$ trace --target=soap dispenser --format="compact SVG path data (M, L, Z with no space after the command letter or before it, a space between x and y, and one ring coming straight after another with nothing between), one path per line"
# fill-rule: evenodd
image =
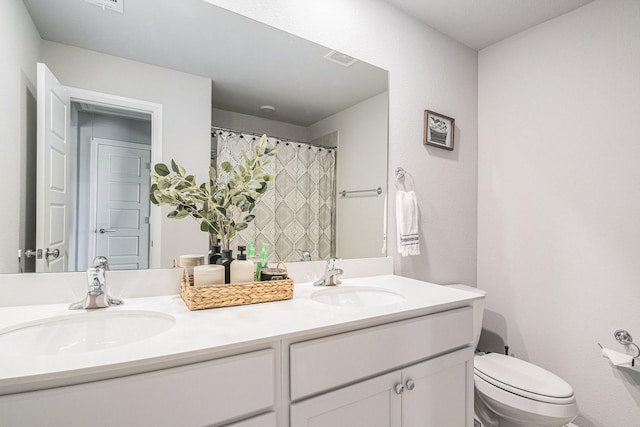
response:
M248 283L254 281L254 266L252 262L247 260L247 257L244 252L246 250L246 246L238 246L238 252L237 259L230 263L230 283Z
M253 263L255 266L259 260L259 259L256 255L255 244L254 240L250 240L249 245L249 247L247 255L247 259Z
M230 278L230 265L234 259L233 257L232 250L224 249L221 252L221 257L217 260L216 264L224 266L225 270L225 284L231 283Z
M262 248L260 252L259 262L257 263L256 268L256 277L257 281L261 281L261 272L262 268L268 268L267 253L266 247L267 249L268 243L262 243Z
M216 243L211 246L208 254L208 258L209 264L217 264L217 261L223 256L221 255L220 238L216 239Z

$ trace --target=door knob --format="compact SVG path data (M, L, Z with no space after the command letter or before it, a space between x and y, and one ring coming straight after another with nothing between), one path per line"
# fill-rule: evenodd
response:
M415 388L415 383L414 381L410 379L411 380L407 380L406 384L406 388L410 391L414 390Z
M44 254L46 258L50 257L55 259L59 257L60 256L60 252L59 249L55 249L51 251L49 248L46 248Z
M114 229L110 229L100 228L99 231L99 233L103 234L106 233L112 233L118 231Z
M398 394L402 394L404 390L404 385L401 383L399 383L395 385L395 392Z

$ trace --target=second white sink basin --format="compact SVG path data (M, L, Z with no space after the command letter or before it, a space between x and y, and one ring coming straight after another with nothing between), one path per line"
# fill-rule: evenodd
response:
M90 352L128 344L140 341L162 333L172 327L175 323L175 317L163 313L151 311L98 311L72 315L52 317L22 324L0 331L0 350L25 355L42 356Z
M310 297L313 300L322 303L331 305L357 307L371 307L388 305L400 302L405 299L404 295L396 291L388 289L362 286L338 286L314 292Z

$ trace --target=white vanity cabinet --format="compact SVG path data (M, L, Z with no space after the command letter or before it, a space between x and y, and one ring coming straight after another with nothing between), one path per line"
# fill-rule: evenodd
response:
M5 426L164 426L196 426L228 424L235 427L276 427L276 418L273 410L276 403L276 354L272 348L259 351L178 367L124 377L69 386L10 395L0 396L0 425ZM243 418L249 419L234 424L230 422ZM262 413L261 417L248 418Z
M472 338L472 312L470 307L458 309L352 332L294 344L290 348L290 378L291 390L290 427L405 426L473 426L473 349L468 345Z
M296 298L280 303L187 312L176 296L131 299L123 310L159 310L175 317L175 326L147 342L70 355L25 354L23 359L0 352L0 426L97 427L115 426L308 427L473 427L473 311L470 305L477 296L396 276L367 277L365 284L391 284L407 298L393 307L336 307L311 301L312 284L300 286ZM61 309L54 305L32 308L6 308L4 326L0 309L0 328L18 322L12 317L55 318Z

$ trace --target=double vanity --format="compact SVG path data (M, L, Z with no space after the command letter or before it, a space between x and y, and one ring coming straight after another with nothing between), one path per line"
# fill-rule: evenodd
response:
M113 291L125 304L94 310L71 310L53 294L50 303L0 307L0 425L101 426L123 425L184 426L221 425L239 427L304 426L473 426L473 393L472 302L478 295L391 274L391 259L345 261L343 283L335 287L315 287L312 283L318 276L312 262L289 269L296 281L293 300L190 312L177 293L177 271L171 270L128 273L108 272ZM149 295L130 294L116 282L136 276ZM15 279L47 281L45 276L22 276ZM153 284L141 275L156 275ZM51 289L62 289L63 283L53 284ZM69 276L78 282L80 273Z

